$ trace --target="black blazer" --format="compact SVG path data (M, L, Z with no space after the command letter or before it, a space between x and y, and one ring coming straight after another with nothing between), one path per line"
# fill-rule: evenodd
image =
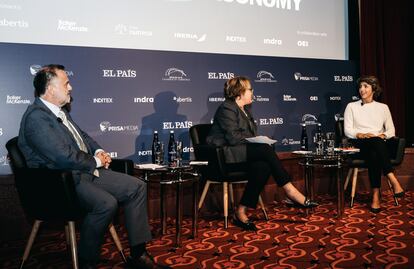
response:
M245 138L256 136L257 128L248 106L245 107L246 114L240 109L235 101L227 100L220 105L215 114L212 128L207 138L207 143L212 145L223 146L226 163L235 163L246 162L246 142Z

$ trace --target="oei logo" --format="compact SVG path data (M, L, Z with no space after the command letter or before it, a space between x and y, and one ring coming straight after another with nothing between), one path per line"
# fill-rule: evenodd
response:
M256 82L269 83L276 83L277 81L272 73L268 71L262 70L258 72L256 76L258 78L254 81Z
M179 69L175 67L170 67L172 68L169 68L165 71L164 76L162 79L162 80L169 81L191 81L189 80L191 79L187 78L187 74L181 69Z

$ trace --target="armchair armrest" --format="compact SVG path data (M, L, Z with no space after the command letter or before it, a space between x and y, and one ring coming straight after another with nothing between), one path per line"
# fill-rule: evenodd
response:
M42 168L21 168L15 170L15 179L16 185L21 201L23 207L27 215L35 218L45 220L60 218L60 211L66 217L75 219L79 217L81 213L78 199L71 170L62 170Z
M134 168L134 164L132 160L126 159L112 159L112 161L109 167L112 170L117 172L124 173L129 175L133 175Z

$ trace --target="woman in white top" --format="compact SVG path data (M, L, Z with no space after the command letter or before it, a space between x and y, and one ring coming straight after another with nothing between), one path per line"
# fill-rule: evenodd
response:
M361 100L349 103L345 109L344 118L344 123L345 135L350 138L355 139L354 143L356 147L360 148L362 156L368 164L368 170L372 191L372 196L371 211L375 213L380 212L380 195L381 173L388 177L393 187L395 197L401 197L405 194L401 186L393 171L387 147L387 140L395 136L395 130L390 111L387 105L373 100L378 97L381 92L381 88L378 79L373 76L362 77L358 80L359 92Z

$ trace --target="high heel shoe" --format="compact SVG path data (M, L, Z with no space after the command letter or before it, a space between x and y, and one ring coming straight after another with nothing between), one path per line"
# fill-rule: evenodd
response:
M380 206L379 208L370 207L370 211L373 213L375 213L375 214L380 212L381 210Z
M301 208L311 208L319 206L319 204L315 201L312 200L308 198L306 198L303 204L297 203L299 202L294 201L291 199L287 198L285 201L286 205L289 206Z
M234 214L233 217L233 224L245 230L252 231L257 231L257 228L253 222L249 220L246 222L241 221L238 217L237 214Z
M401 198L405 196L405 191L402 191L398 193L394 193L394 197L399 198Z

